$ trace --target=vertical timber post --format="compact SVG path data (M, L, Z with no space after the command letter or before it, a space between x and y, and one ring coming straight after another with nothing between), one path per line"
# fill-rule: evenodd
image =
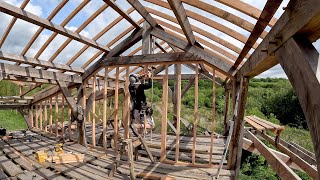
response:
M29 114L30 112L30 117L29 115L30 119L30 124L31 126L29 127L33 128L34 127L33 116L33 105L31 105L31 108Z
M197 132L197 127L198 111L198 80L199 68L198 70L199 64L196 64L195 67L195 92L194 97L195 95L194 109L194 113L193 130L193 138L192 155L192 164L195 164L195 155Z
M117 65L116 70L116 74L115 91L115 96L114 107L115 111L114 118L114 149L116 153L118 150L118 107L119 109L118 105L118 101L119 87L119 68Z
M320 177L320 112L320 82L320 64L319 53L309 41L300 37L294 37L296 38L291 38L276 51L275 55L280 64L284 70L294 89L296 93L305 116L309 130L310 132L314 147L317 164L318 176Z
M229 87L225 87L225 102L224 117L224 134L226 134L228 130L228 120L229 110L230 94L230 89L227 88Z
M124 108L125 109L124 114L124 138L127 139L129 138L129 134L130 118L130 95L128 87L129 87L129 66L127 66L126 69L125 86L124 90L125 88Z
M96 140L95 136L96 128L95 119L96 119L95 115L96 117L96 75L94 75L93 78L93 84L92 99L92 144L94 148L96 145Z
M236 89L239 89L237 95L239 96L238 99L238 105L235 105L235 108L237 108L233 110L237 112L233 113L235 114L234 119L234 127L232 135L232 141L230 147L230 154L229 158L231 158L231 169L235 170L235 179L238 179L240 169L240 165L242 152L243 139L244 127L244 121L245 107L248 93L248 89L249 79L245 77L241 77L240 85L236 84Z
M179 160L179 153L180 135L180 122L181 104L181 64L176 64L176 75L177 79L176 84L177 84L175 88L176 96L175 95L176 105L176 140L176 145L175 150L176 148L175 157L175 161L178 162Z
M163 89L162 102L162 116L161 133L161 147L160 162L163 162L166 158L166 146L167 140L166 142L167 130L167 115L168 101L167 96L168 98L168 64L166 64L165 67L165 75L163 79L162 85Z
M52 133L52 118L53 114L52 103L52 97L50 97L49 102L50 104L49 108L50 108L49 123L49 132Z
M107 147L106 139L107 123L107 100L108 84L108 69L106 66L105 70L104 81L104 85L103 90L104 88L103 95L103 125L102 140L103 148L106 149Z
M212 163L213 144L214 138L214 128L215 112L215 104L216 96L215 91L216 93L215 80L215 70L213 67L212 72L212 85L213 83L212 88L212 114L211 131L211 135L210 148L209 165L213 164Z

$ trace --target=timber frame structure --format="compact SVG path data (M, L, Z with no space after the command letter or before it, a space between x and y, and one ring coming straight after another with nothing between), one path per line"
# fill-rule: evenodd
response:
M24 10L30 0L24 0L19 8L0 0L0 12L13 17L0 40L1 49L16 21L21 20L34 24L39 27L20 54L0 51L0 73L1 80L9 80L21 86L20 95L9 97L0 97L0 109L17 109L23 114L30 129L35 129L61 136L69 133L70 138L72 122L77 121L77 142L85 146L96 147L96 122L101 119L102 135L102 147L107 149L106 137L109 105L113 105L113 127L123 126L125 140L130 138L130 98L128 90L129 83L128 78L130 73L144 73L150 66L155 67L153 78L162 83L163 89L161 113L161 136L160 159L161 163L185 166L200 166L217 169L219 164L213 162L214 121L215 107L212 108L212 125L210 129L210 156L208 164L198 164L197 159L198 81L201 77L213 80L213 106L215 102L215 84L225 87L226 98L225 121L225 131L228 132L228 119L232 121L234 126L231 130L228 162L222 168L234 172L233 178L238 179L242 150L245 145L254 145L262 155L268 156L269 162L276 170L281 179L298 178L290 168L280 160L251 132L247 132L244 127L245 107L250 79L280 63L293 86L305 115L314 146L317 171L312 170L311 176L318 180L320 169L320 71L319 53L311 44L320 38L320 0L290 0L281 17L277 20L274 16L283 0L268 0L262 11L239 0L215 0L220 4L234 9L256 20L255 25L245 19L202 0L126 0L131 7L125 11L113 0L104 0L102 6L73 31L65 27L76 15L90 4L90 0L83 0L63 21L59 26L51 21L69 1L62 0L46 19L33 14ZM185 123L181 115L181 98L192 85L195 89L193 132L191 148L191 163L179 162L179 141L183 138L180 132L181 122ZM111 8L120 15L91 39L80 33L107 8ZM167 130L168 98L173 102L175 123L173 128L175 132L175 157L173 161L167 158L168 142ZM65 63L53 62L65 48L75 40L84 46ZM98 40L121 21L130 23L129 27L116 37L112 38L107 44L102 44ZM25 56L44 29L53 32L33 58ZM68 37L48 59L38 59L58 35ZM195 20L243 43L242 48L225 39L219 37L208 30L196 27ZM218 17L250 33L249 37L214 20L212 16ZM96 53L79 67L73 65L80 56L90 48ZM65 119L61 120L61 129L58 129L59 123L53 112L68 111L68 132L65 132ZM119 128L113 128L114 150L118 151ZM26 95L34 89L38 88L44 83L50 86L31 97ZM92 123L92 140L88 140L86 129L88 121ZM175 87L173 93L168 86L168 79L175 79ZM182 65L193 70L194 74L182 74ZM102 104L102 112L96 115L96 103ZM189 84L182 88L180 80L189 80ZM164 13L158 9L172 10L173 15ZM137 20L130 15L135 12L142 18ZM170 75L169 70L170 65L174 65L174 73ZM119 94L123 94L122 102L119 102ZM120 122L120 105L123 114ZM204 14L198 14L194 9L200 10ZM233 117L229 117L230 111L235 113ZM307 172L309 168L299 167ZM290 156L292 160L301 158Z

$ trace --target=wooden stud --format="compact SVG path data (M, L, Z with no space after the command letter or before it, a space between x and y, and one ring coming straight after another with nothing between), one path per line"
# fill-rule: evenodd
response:
M125 88L125 101L124 99L125 109L124 122L125 126L123 127L125 127L124 136L125 139L129 138L129 134L130 118L130 96L129 89L127 88ZM125 79L126 79L125 83L125 87L129 87L129 66L127 66L126 69L126 75Z
M50 111L49 120L49 132L52 133L52 120L53 116L52 101L52 97L50 97L49 102L50 103L49 107Z
M160 161L162 162L166 160L166 144L167 138L166 140L167 132L167 115L168 101L167 96L168 98L168 66L166 63L165 68L165 74L162 85L163 89L162 102L162 117L161 134L161 154Z
M96 145L96 137L95 139L96 131L96 121L95 123L96 117L95 118L96 112L96 75L94 75L93 78L93 88L92 93L93 97L92 102L93 100L92 109L92 144L94 148Z
M68 110L68 136L70 141L71 139L71 124L72 126L71 122L72 124L71 119L71 110L72 112L71 107L69 107Z
M32 104L29 112L30 122L30 123L31 126L29 127L33 128L34 127L33 114L33 108Z
M175 161L178 162L179 160L179 154L180 136L180 125L181 107L181 64L178 64L174 67L176 67L177 75L177 83L175 91L176 91L175 98L174 97L176 104L176 144Z
M103 130L102 134L103 138L102 139L102 143L105 150L107 147L106 139L107 125L107 105L108 101L107 97L108 85L107 81L108 79L108 69L106 66L105 71L104 81L104 85L103 89L104 87L103 100Z
M82 96L83 96L82 100L82 104L84 115L84 119L82 123L79 123L78 121L77 128L79 135L78 140L82 145L87 146L87 144L85 132L86 131L85 126L87 121L86 106L87 97L86 96L87 88L86 90L87 81L83 81L83 92Z
M209 164L212 164L213 145L214 137L214 128L215 112L215 105L216 95L215 78L215 70L213 67L212 72L212 78L213 76L212 81L213 86L212 89L212 114L211 131L211 136L210 149Z
M39 111L40 114L39 115L40 122L39 127L40 125L40 130L44 129L43 128L43 114L42 107L43 109L42 105L43 107L43 101L41 101L39 105L40 106Z
M195 95L194 111L194 115L193 130L193 138L192 155L192 164L195 164L195 154L196 144L197 128L198 109L198 76L199 72L197 71L199 71L198 66L200 65L196 64L195 67L196 65L195 74L195 92L194 97Z
M39 113L38 108L38 104L35 104L35 128L38 129L39 128L38 123L38 111Z
M228 124L229 108L230 94L230 90L226 88L225 91L225 103L224 118L224 134L226 134L228 129Z
M47 102L49 101L45 100L44 103L45 103L44 106L44 127L46 133L47 131L48 120L47 115Z
M115 97L114 103L114 107L115 111L114 116L114 149L116 153L118 150L118 110L119 106L118 103L119 87L119 66L117 66L116 69L116 75L117 73L116 79L115 90L115 94L114 99Z
M62 102L61 115L62 115L61 120L62 121L61 126L62 124L61 131L62 136L64 139L64 133L65 135L64 130L65 132L64 125L65 125L64 122L65 121L64 117L65 107L65 102L64 104L65 100L65 99L63 95L60 97L62 98Z
M58 94L56 94L55 101L55 132L56 136L58 136L58 132L59 126L58 128L59 122L58 123L59 120L59 114L58 113L59 109L58 105L58 101L59 97L58 99Z

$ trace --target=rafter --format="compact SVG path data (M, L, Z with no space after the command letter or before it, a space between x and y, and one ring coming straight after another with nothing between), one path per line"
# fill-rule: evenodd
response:
M298 34L308 36L306 35L312 34L317 30L316 26L319 27L320 23L317 19L320 19L320 2L316 0L310 0L303 3L294 3L297 1L290 1L287 9L279 19L275 25L270 31L266 38L261 42L259 46L256 50L244 64L236 73L237 78L239 79L241 75L248 76L255 76L259 74L272 67L278 63L274 56L275 51L290 38L294 35ZM312 9L312 11L309 10Z
M9 24L6 29L1 39L0 40L0 50L10 32L12 28L17 20L17 19L18 18L14 17ZM30 0L24 0L20 7L20 9L24 9L26 7Z
M152 35L156 36L156 37L165 41L168 43L173 45L188 52L196 55L200 58L204 60L208 63L216 67L217 68L223 73L228 76L230 76L227 72L230 70L231 66L224 61L213 56L209 53L204 50L203 49L196 46L190 46L190 44L174 36L169 34L162 30L157 28L154 28L151 32Z
M126 0L132 5L130 6L134 7L137 12L153 27L156 27L157 25L157 23L153 18L148 12L145 8L139 1L140 0Z
M270 21L280 5L281 5L282 1L283 0L279 0L277 1L267 1L267 2L257 22L248 39L241 51L238 57L233 66L234 69L236 69L240 64L243 60L247 54L256 42L259 37L266 27Z
M136 28L140 28L139 24L134 20L124 11L113 1L115 0L104 0L104 2L108 4L111 7L122 16L130 23Z
M102 30L95 36L92 39L95 41L99 39L100 38L114 26L122 20L123 18L124 17L120 16L113 21L107 26ZM81 49L65 64L70 65L79 57L80 57L80 55L84 53L90 46L86 45ZM128 14L131 14L129 13L133 12L134 8L131 8L125 12Z
M28 12L27 12L5 2L1 1L0 4L0 11L18 18L34 24L45 28L60 34L68 37L85 44L103 51L108 52L110 49L102 45L101 45L94 41L90 39L79 34L69 30L61 26L55 24L47 20Z
M180 0L168 0L168 2L178 21L187 39L190 44L194 45L196 41L193 33L191 27L190 23L187 16L186 12L182 3Z
M71 20L71 19L79 13L81 9L83 9L90 1L88 0L84 0L67 16L60 25L61 27L65 27ZM37 58L39 58L44 51L50 44L58 34L59 33L55 32L50 35L50 36L38 51L34 57Z
M142 37L143 29L136 29L130 36L125 39L111 50L108 54L105 54L105 57L103 57L99 60L96 62L85 71L82 77L83 79L84 80L85 80L90 77L93 73L98 71L101 67L100 65L101 59L107 58L120 55L121 53L125 51L133 45L142 39Z
M44 29L44 27L39 27L37 31L33 35L31 39L30 39L28 43L24 48L21 54L21 55L25 55L30 48L33 44L35 41L39 36ZM62 0L58 5L51 13L47 18L48 21L51 21L55 16L64 6L68 1L69 0Z
M99 15L109 6L106 4L103 5L88 18L83 24L78 27L78 29L74 32L79 33L85 28ZM53 62L55 59L61 52L72 40L71 38L68 38L56 51L50 58L49 61Z

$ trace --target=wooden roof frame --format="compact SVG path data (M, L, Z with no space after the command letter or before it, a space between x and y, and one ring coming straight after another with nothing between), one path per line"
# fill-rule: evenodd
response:
M234 9L258 21L254 24L226 10L203 1L185 0L168 0L168 2L160 0L144 0L144 1L173 12L174 17L160 12L151 7L144 6L141 0L126 0L132 7L125 11L113 0L105 0L102 6L82 23L75 32L64 27L80 12L88 5L89 0L83 0L63 21L59 26L51 21L69 1L62 0L46 19L35 15L24 10L30 0L24 0L21 6L17 7L4 2L0 0L0 11L13 17L0 40L0 47L3 45L18 18L38 26L40 26L20 54L16 55L8 52L0 52L0 59L16 63L14 64L0 63L0 78L13 81L20 81L32 83L32 87L36 87L43 83L56 85L35 95L31 103L36 103L61 92L61 88L57 84L63 87L63 93L68 95L68 88L79 88L78 97L82 91L80 83L96 84L92 77L106 79L105 83L119 91L119 84L124 85L119 78L121 72L128 68L119 69L119 66L141 65L141 63L159 65L157 73L162 69L162 65L196 62L196 72L200 71L211 78L215 81L225 80L227 87L234 87L233 98L235 103L236 89L239 89L240 105L236 110L238 115L235 119L235 139L232 143L230 166L236 170L237 178L239 159L242 147L242 126L249 79L269 69L280 62L297 92L307 119L312 137L316 147L320 147L318 131L320 118L307 108L309 104L315 112L319 112L319 94L320 86L318 78L320 62L316 62L318 54L311 43L320 38L320 0L291 0L278 21L274 16L282 1L268 1L262 11L241 1L217 0L217 2ZM91 39L80 34L95 18L109 7L115 10L120 16L113 21ZM160 39L161 43L154 45L160 49L156 54L149 54L137 55L140 50L144 52L144 47L139 47L129 52L130 56L120 56L138 42L142 40L142 36L148 36ZM77 41L85 46L64 64L54 62L58 56L72 41ZM132 24L117 36L105 45L96 42L123 19ZM34 57L25 57L30 48L46 28L54 33L44 43ZM53 54L49 59L38 59L58 34L68 38ZM200 22L243 43L242 48L212 33L195 26L190 19ZM239 30L232 29L199 13L187 9L187 5L224 20L250 33L249 37L244 36ZM107 79L95 76L104 66L111 67L116 67L116 83L111 76ZM97 52L79 67L73 67L75 62L90 46ZM135 19L129 14L135 11L139 13L143 19ZM313 86L303 83L295 84L299 78L305 80L309 80ZM320 152L316 151L318 170L320 170ZM285 61L285 57L289 57L297 64L291 65ZM145 21L150 25L145 29L140 25ZM308 98L308 102L303 98L310 93L315 98ZM294 72L293 67L300 73L302 78L298 77ZM253 143L260 146L260 142L253 137ZM291 54L290 48L294 49L297 56ZM298 65L299 60L303 61L304 67ZM272 153L268 151L266 154L274 158ZM249 53L250 49L254 49L253 54ZM272 28L268 33L266 27ZM262 39L261 44L256 40ZM317 64L317 68L311 67ZM215 41L218 45L211 43ZM303 70L308 71L302 74ZM307 88L302 88L302 84ZM166 47L162 46L166 43Z

